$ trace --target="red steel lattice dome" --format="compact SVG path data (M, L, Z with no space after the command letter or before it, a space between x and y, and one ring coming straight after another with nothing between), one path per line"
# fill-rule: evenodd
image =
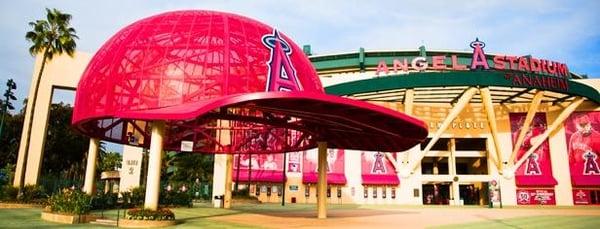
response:
M314 68L298 46L284 34L260 22L241 16L222 12L192 10L163 13L135 22L118 32L99 49L88 65L78 85L72 124L81 132L87 135L118 143L149 146L150 120L165 120L167 125L165 147L176 151L184 140L193 144L193 151L222 153L231 152L245 152L268 153L301 150L314 147L317 140L327 140L332 148L364 149L388 151L403 150L421 141L427 134L424 124L417 119L371 104L325 94ZM231 138L223 144L221 135L226 130ZM217 120L229 120L226 124Z

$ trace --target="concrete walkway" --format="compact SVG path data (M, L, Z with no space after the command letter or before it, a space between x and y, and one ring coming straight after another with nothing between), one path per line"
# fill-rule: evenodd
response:
M495 221L501 219L532 216L600 216L600 207L583 208L551 207L513 207L501 209L496 208L492 209L484 208L462 207L394 207L363 206L357 209L339 209L329 210L328 219L320 220L316 218L316 211L273 212L245 213L233 215L214 217L212 220L230 222L268 228L346 228L370 228L374 229L387 228L424 228L436 226L474 222Z

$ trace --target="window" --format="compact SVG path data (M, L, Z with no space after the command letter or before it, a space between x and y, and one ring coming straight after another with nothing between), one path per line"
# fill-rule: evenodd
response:
M436 151L448 151L448 144L450 139L448 138L440 138L433 146L431 149L431 150ZM427 138L420 146L422 151L423 150L424 150L429 142L431 141L431 138Z
M483 157L457 157L456 160L456 174L463 175L483 175L488 174L487 158Z
M486 139L484 138L458 138L456 139L455 140L455 146L457 151L485 151L487 150L486 143Z
M448 157L424 157L421 162L421 164L422 174L435 175L445 175L449 174L449 168Z

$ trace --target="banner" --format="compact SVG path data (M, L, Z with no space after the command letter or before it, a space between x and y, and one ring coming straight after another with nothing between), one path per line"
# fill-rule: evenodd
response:
M234 181L247 182L281 182L285 179L283 173L283 154L234 154L233 171L232 175Z
M573 196L574 204L577 205L599 205L600 203L600 189L595 190L577 189L573 189L572 194L573 192Z
M565 128L566 138L569 156L570 170L572 185L580 187L585 186L589 186L596 187L600 186L600 112L574 112L565 122Z
M299 173L301 172L301 168L302 152L291 152L289 153L288 154L288 159L287 172L290 173Z
M379 152L362 152L361 155L362 183L365 185L399 185L399 180L394 166L387 158L385 153Z
M327 169L328 177L327 175L328 184L345 184L346 182L344 167L344 149L328 149L327 156ZM318 165L318 150L310 150L304 152L303 171L303 183L317 183Z
M550 189L517 189L517 201L518 205L555 205L556 203L554 190Z
M525 161L515 172L516 185L521 187L528 186L538 186L553 186L557 184L557 181L553 178L551 164L548 140L545 140ZM545 115L544 113L536 113L530 125L529 130L526 134L522 144L516 155L517 160L523 157L526 151L528 151L532 144L532 139L544 133L547 127ZM511 113L509 116L510 118L513 149L526 117L526 113Z

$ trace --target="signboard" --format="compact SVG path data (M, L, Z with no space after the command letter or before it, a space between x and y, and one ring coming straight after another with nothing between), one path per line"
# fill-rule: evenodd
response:
M555 205L556 203L555 197L555 193L553 189L517 189L517 201L518 205Z
M470 59L470 64L465 64L465 59L459 59L459 55L437 55L429 57L424 56L404 57L383 59L378 62L375 74L378 76L382 74L407 74L411 71L423 71L427 70L440 71L467 71L480 69L506 72L503 80L509 81L513 86L530 87L555 90L568 91L569 87L568 81L570 74L566 64L555 61L548 60L527 56L496 55L494 56L484 54L485 43L477 39L469 44L473 51L472 56Z
M600 189L591 190L581 189L573 189L572 194L573 192L573 196L574 204L577 205L600 205Z
M299 190L299 186L297 185L290 185L289 188L290 191L293 192L297 192Z
M556 180L553 178L548 140L545 140L526 160L515 172L516 184L521 187L526 186L553 186L557 184ZM546 119L544 113L536 113L525 136L523 143L517 153L517 158L522 158L525 153L532 145L532 140L546 131ZM509 116L510 118L513 147L516 142L526 117L526 113L511 113Z
M183 152L192 152L193 150L193 143L194 145L193 141L181 141L181 147L180 151Z
M123 152L123 156L122 167L120 173L119 190L124 192L132 189L140 185L140 181L141 171L143 156L143 148L139 147L124 145Z
M585 186L600 187L600 112L574 112L565 122L565 131L569 157L570 173L573 186Z

